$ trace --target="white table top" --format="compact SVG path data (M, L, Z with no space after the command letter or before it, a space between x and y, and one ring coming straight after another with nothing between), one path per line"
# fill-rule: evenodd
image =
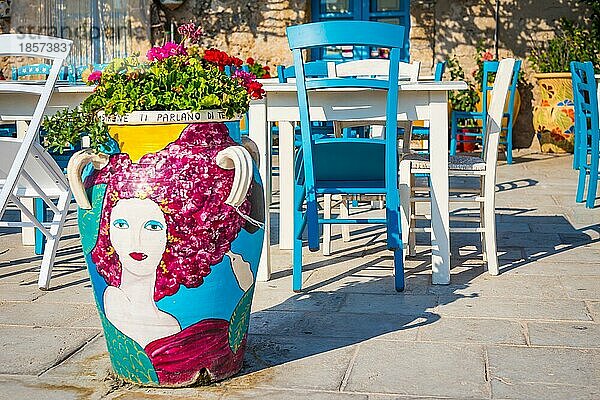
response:
M466 83L462 81L425 81L409 82L403 81L399 83L399 91L424 91L422 90L435 91L462 90L466 90L468 87ZM294 82L283 83L275 82L271 80L258 80L263 84L263 88L267 94L270 92L296 92L296 86ZM374 89L340 88L328 88L326 89L318 89L325 91L334 91L336 92L345 91L375 90Z

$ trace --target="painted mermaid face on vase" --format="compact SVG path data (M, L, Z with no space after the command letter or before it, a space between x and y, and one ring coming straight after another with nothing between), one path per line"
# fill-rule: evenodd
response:
M156 276L156 270L160 263L167 244L167 226L164 215L158 205L150 199L131 198L119 200L111 212L109 233L111 242L122 266L121 283L119 287L109 286L104 294L104 305L107 318L115 327L144 347L153 340L174 334L181 330L178 322L173 316L158 309L153 298Z
M120 200L112 210L110 221L110 239L122 265L123 269L136 276L154 275L166 248L167 240L166 222L162 212L156 203L148 199L131 198Z

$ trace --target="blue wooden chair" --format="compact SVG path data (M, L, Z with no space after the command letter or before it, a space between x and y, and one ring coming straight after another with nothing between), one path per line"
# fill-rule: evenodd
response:
M68 81L72 84L83 83L83 72L91 68L94 71L103 71L108 64L106 63L100 64L89 64L76 66L74 65L68 65Z
M595 80L593 64L589 62L574 62L570 63L573 76L573 83L574 101L576 105L576 126L580 134L578 142L578 157L579 175L576 202L584 202L584 197L586 179L589 175L586 202L586 208L593 208L595 203L599 175L600 141L597 85Z
M404 277L402 259L403 248L400 233L399 195L398 188L398 152L396 135L386 135L385 139L355 138L328 138L316 139L313 134L314 130L309 113L309 93L315 89L349 87L367 88L387 91L386 116L386 132L397 132L398 83L400 52L403 45L404 27L396 25L366 21L328 21L295 26L287 28L288 41L293 52L301 127L302 145L297 154L295 169L294 214L293 291L300 291L302 287L302 236L306 227L308 235L308 246L311 251L319 251L319 229L321 224L384 224L387 228L387 247L393 251L396 291L404 290ZM390 48L390 67L388 79L362 78L321 78L307 79L304 70L303 50L319 46L357 45ZM325 194L380 194L386 196L386 219L330 219L320 218L318 210L317 197Z
M499 65L499 61L485 61L483 67L483 73L481 93L482 93L482 112L453 111L451 117L451 132L450 155L456 155L457 142L482 142L487 116L487 107L489 94L492 88L490 84L492 80L490 75L496 73ZM513 108L520 67L521 67L521 60L517 60L514 65L514 72L509 91L507 108L502 120L507 122L502 127L503 132L499 143L505 146L507 164L512 164L512 134L514 115ZM465 127L476 130L475 132L470 132L466 135L469 139L458 139L459 130ZM465 121L474 121L478 124L470 125ZM463 126L460 126L459 121L464 121Z
M44 79L46 79L50 73L52 65L42 63L40 64L34 64L26 65L18 67L12 67L11 72L12 80L17 80L24 77L35 76L44 76ZM66 81L68 77L68 67L62 67L59 73L58 80L61 81Z
M581 147L588 148L584 151L588 152L590 146L581 146L580 139L585 136L578 119L577 116L574 121L574 150L573 165L573 169L579 170L579 165L581 157L579 151ZM570 69L571 73L572 85L575 94L575 89L581 82L581 78L579 74L574 70L574 63L576 62L571 62ZM579 115L582 111L581 108L581 104L576 100L576 96L574 96L574 108L575 116Z

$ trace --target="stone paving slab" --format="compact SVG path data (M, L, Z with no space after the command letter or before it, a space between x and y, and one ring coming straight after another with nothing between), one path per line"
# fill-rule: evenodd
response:
M409 258L405 266L406 290L402 294L394 292L391 253L385 250L385 236L383 228L352 227L352 241L344 243L335 229L332 257L304 250L304 293L291 292L291 251L280 251L277 244L278 213L271 212L273 280L257 283L244 368L235 378L206 387L179 389L149 389L121 383L110 374L110 365L78 239L75 214L70 213L51 282L51 290L44 292L37 290L40 256L34 256L32 248L20 246L20 235L0 230L0 393L0 399L163 399L194 398L211 400L256 398L273 399L375 400L440 399L598 399L600 383L600 207L590 211L574 203L575 174L570 168L571 158L532 154L511 166L500 163L498 171L497 214L501 276L488 276L481 258L479 235L452 234L451 285L432 286L429 235L417 234L417 257ZM372 216L380 212L365 205L351 212ZM450 207L456 214L472 213L477 210L457 204Z
M440 296L440 304L436 310L441 316L496 318L505 318L535 320L572 320L587 321L591 320L583 301L571 300L541 300L529 298L516 298L512 299L488 297L466 297L451 295L449 296Z
M361 344L349 375L345 390L360 392L381 393L393 393L409 395L446 396L465 398L481 398L489 396L489 389L485 374L485 361L483 347L471 345L425 343L406 343L401 346L382 346L375 342Z
M490 377L507 385L523 383L539 383L600 388L600 349L583 349L561 348L490 346L487 350Z
M585 323L581 322L575 323L561 323L555 322L551 323L543 322L527 322L527 329L531 345L538 346L557 346L587 348L600 348L600 325L596 323Z
M44 326L63 327L80 326L78 323L96 313L95 306L87 304L66 304L40 303L34 302L30 303L16 302L5 302L0 304L0 325L4 324L8 324L32 326ZM32 308L36 311L31 313Z
M596 387L585 387L570 385L555 385L536 382L534 383L513 383L507 384L494 379L491 384L492 386L492 398L516 400L532 400L536 399L543 400L597 400L600 396L600 390Z
M581 299L600 300L600 276L588 276L584 278L578 277L562 277L561 282L570 298ZM600 262L596 266L600 271Z
M40 327L14 326L0 325L0 332L0 374L21 374L32 375L39 374L58 364L99 334L97 330L83 329Z
M248 342L249 350L246 355L241 373L223 384L224 387L261 388L290 388L337 391L341 385L349 365L356 351L356 345L349 345L347 340L290 336L251 335Z
M424 325L419 328L418 337L419 341L444 342L506 344L517 345L526 345L525 329L519 322L506 320L488 319L456 318L451 318L441 318L434 323Z

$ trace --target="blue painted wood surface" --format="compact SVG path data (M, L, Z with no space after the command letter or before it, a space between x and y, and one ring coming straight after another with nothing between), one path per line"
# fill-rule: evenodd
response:
M398 155L396 135L387 135L385 139L351 138L338 138L316 139L313 134L314 128L309 113L310 91L319 88L356 87L387 91L386 110L386 132L397 132L398 82L400 50L403 44L404 28L400 26L373 22L341 21L331 21L294 26L287 29L289 43L293 53L300 118L302 145L296 156L295 169L294 208L293 289L299 292L302 288L302 234L307 228L309 249L316 252L319 248L319 225L326 223L357 223L358 219L336 220L319 218L318 195L330 193L363 193L386 194L386 205L387 247L394 252L395 276L395 288L399 291L404 290L404 277L402 261L402 244L400 236L399 198L397 178L398 170ZM307 79L305 71L304 49L319 46L341 45L365 45L390 48L390 58L388 80L349 77L336 79L322 78ZM384 221L372 220L377 223Z

